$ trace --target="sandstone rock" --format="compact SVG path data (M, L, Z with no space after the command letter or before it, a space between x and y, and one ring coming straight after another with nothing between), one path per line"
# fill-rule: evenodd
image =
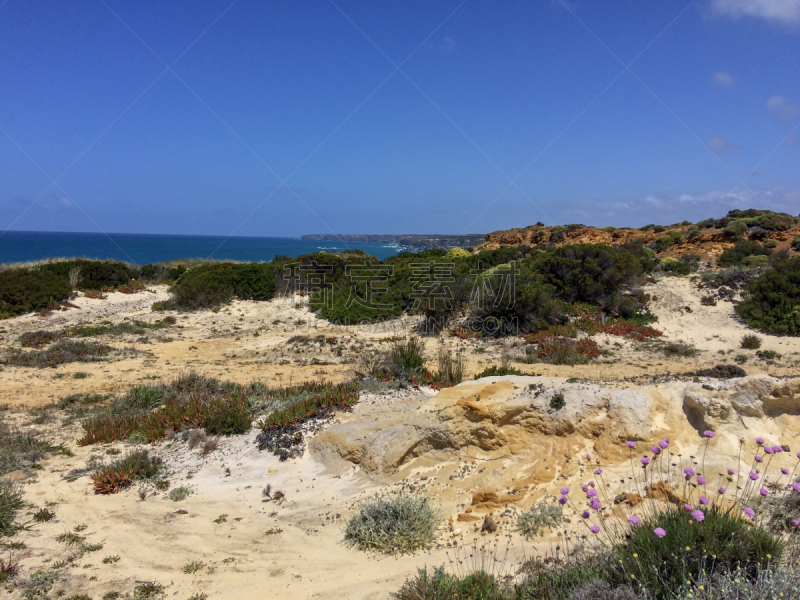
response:
M473 514L462 513L458 515L457 520L463 522L472 522L481 520L480 516Z
M494 533L497 529L497 525L491 516L487 515L484 519L483 524L480 531L487 533Z

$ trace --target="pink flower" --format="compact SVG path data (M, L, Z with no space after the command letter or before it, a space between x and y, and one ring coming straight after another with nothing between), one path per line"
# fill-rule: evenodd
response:
M703 496L700 496L699 498L699 502L704 505L707 505L709 501L707 497Z
M782 474L787 475L789 474L789 472L788 468L784 467L783 467L780 469Z
M725 494L726 490L726 488L724 487L720 487L718 490L718 492L720 495Z
M760 437L757 437L755 440L756 444L760 446L764 444L764 439Z
M754 456L754 460L759 463L760 463L763 461L763 457L759 455L755 455L757 456Z
M600 510L602 507L600 500L597 498L593 498L590 503L590 507L594 510Z
M701 485L703 485L706 483L706 479L702 476L698 476L697 479L697 483Z
M581 516L583 519L587 519L590 517L590 513L589 512L584 510L581 514Z
M600 468L598 468L594 470L594 474L598 475L602 474L603 470Z
M585 484L581 486L581 489L585 492L587 491L588 487L589 486Z
M596 490L592 488L587 491L586 494L588 498L592 498L597 496L597 494Z
M753 481L755 481L759 479L759 475L758 474L754 472L750 472L749 474L749 478Z
M640 462L645 466L646 466L650 463L650 459L646 457L644 457L640 459Z
M662 528L658 527L654 529L654 533L657 537L662 538L666 536L666 531Z
M592 532L596 534L599 533L600 529L598 526L592 526L590 529Z
M642 523L641 519L637 516L633 515L628 518L629 523L634 526L637 526L642 524Z
M695 470L690 467L685 467L683 471L688 479L695 475Z
M569 488L567 487L562 487L560 491L561 495L566 496L569 492Z
M752 508L748 507L745 507L743 512L750 518L752 518L755 516L755 512Z
M774 450L770 447L766 446L763 447L765 453L770 455L774 454Z
M663 440L659 442L658 441L658 446L662 449L667 449L669 445L669 444L668 440Z
M708 438L712 438L715 437L715 433L709 430L705 430L707 431L704 431L703 435Z
M735 471L732 469L728 469L727 472L729 476L731 476L735 474Z
M800 526L800 520L795 519L791 521L794 527L798 527L799 524Z
M792 484L792 489L796 492L800 492L800 483L796 483L796 482Z
M657 446L653 446L650 450L654 455L658 455L661 453L661 449Z
M586 454L585 457L586 460L590 460L590 455L588 454Z
M635 443L631 441L628 441L627 440L626 445L629 448L633 448L635 447Z
M700 510L694 510L692 513L692 517L698 522L702 522L705 518L705 514Z
M799 458L800 460L800 452L797 452L796 454L797 458Z
M776 453L782 453L783 451L783 450L782 446L778 445L776 445L772 447L773 452Z
M567 502L568 501L566 496L561 496L558 501L560 505L565 505Z
M588 483L588 484L590 487L594 487L595 486L595 482L592 480L591 479Z
M687 512L691 512L692 508L693 507L689 504L685 504L684 507L684 508Z
M762 488L759 491L759 492L761 496L767 496L769 493L768 489Z

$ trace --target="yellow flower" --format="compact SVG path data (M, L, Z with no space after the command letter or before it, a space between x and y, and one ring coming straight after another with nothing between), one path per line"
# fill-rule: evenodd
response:
M686 551L690 551L692 549L688 546L684 549L686 549Z
M702 591L704 590L704 586L700 585L699 587L698 585L698 589Z
M638 553L633 553L632 557L633 556L635 558L639 557L638 556Z

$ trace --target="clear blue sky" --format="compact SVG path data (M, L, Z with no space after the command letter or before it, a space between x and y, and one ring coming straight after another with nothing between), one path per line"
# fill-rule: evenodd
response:
M485 232L537 222L633 225L703 219L740 206L800 212L800 0L710 0L661 2L564 0L490 2L474 0L333 1L77 1L0 0L0 229L293 236L308 233L444 233Z

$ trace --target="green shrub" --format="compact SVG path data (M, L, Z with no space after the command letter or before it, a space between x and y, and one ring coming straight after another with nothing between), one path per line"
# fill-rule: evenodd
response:
M372 550L384 553L412 552L416 550L430 547L434 541L437 528L442 519L440 510L431 499L425 496L413 497L401 494L388 499L377 498L365 501L358 507L357 511L348 521L345 532L345 541L361 550Z
M724 250L716 261L718 265L725 267L744 264L745 259L752 256L762 256L767 257L772 254L772 250L757 242L750 240L738 242L731 247Z
M648 590L653 597L668 599L688 581L697 581L704 573L731 572L741 567L743 576L755 576L759 567L766 568L771 564L779 564L784 550L784 543L780 538L761 527L754 527L740 518L716 507L706 508L703 522L697 522L683 509L673 505L660 514L656 513L644 519L642 525L630 528L625 541L612 549L615 560L609 563L612 568L609 579L617 583L628 583L633 578ZM654 535L655 528L660 528L666 534L659 538Z
M555 503L549 503L545 501L541 501L527 511L520 514L517 519L518 526L522 534L529 540L538 536L542 529L555 527L563 522L563 510L561 506Z
M63 302L68 299L72 292L68 277L58 275L48 271L42 271L37 267L22 269L9 269L0 271L0 314L4 313L10 316L20 315L28 312L44 310L53 304Z
M512 375L526 375L523 372L513 367L493 365L486 368L481 372L475 375L475 380L486 377L490 377Z
M747 232L748 227L745 222L740 220L736 220L727 225L724 230L725 235L730 238L737 240L742 238Z
M690 357L695 355L699 352L694 348L686 344L678 342L670 342L664 345L663 350L667 357L672 357L676 356L683 357Z
M18 527L15 522L18 511L22 509L25 504L22 497L21 489L13 484L0 480L0 537L13 535L17 531Z
M755 350L761 347L762 342L761 338L753 334L747 334L742 337L740 344L741 348L747 349L751 349Z
M426 361L422 353L424 349L424 343L419 337L411 336L402 340L394 340L390 355L391 370L395 375L408 376L421 373L424 369Z
M229 302L234 298L264 301L272 299L275 295L277 290L275 267L271 264L259 263L247 263L243 264L223 262L198 266L191 269L182 275L171 288L172 297L170 302L172 307L185 310L192 310L215 307Z
M777 262L774 266L749 282L743 295L745 299L736 306L737 313L749 325L766 332L782 335L800 335L800 257Z
M115 493L131 485L134 481L153 478L161 469L162 463L160 458L150 456L148 450L139 450L131 453L96 471L92 476L95 492L99 494L110 494Z
M96 362L109 354L113 349L107 345L62 339L44 350L36 350L27 352L21 351L12 352L4 360L5 364L17 366L44 368L72 362Z
M182 501L189 497L193 492L192 488L188 486L181 486L171 490L168 495L169 499L175 502Z
M791 245L794 250L799 251L800 251L800 236L795 236L792 241Z
M22 432L0 421L0 476L12 471L20 470L27 471L32 465L37 463L48 454L57 451L64 451L63 446L54 446L46 442L30 432Z
M40 330L38 331L24 333L19 336L18 341L22 347L32 347L37 348L59 340L61 337L60 333Z
M559 410L565 407L565 399L563 393L559 392L553 395L551 399L549 404L551 408L555 410Z
M208 434L229 436L245 433L252 427L252 416L246 407L236 404L227 404L212 412L205 421L205 429Z
M392 594L392 598L401 600L510 600L514 597L513 593L506 584L493 575L484 571L475 571L462 577L452 576L446 573L443 567L434 568L433 574L429 575L426 568L418 569L417 575L413 579L407 580L399 591Z
M768 599L785 600L797 600L800 596L800 572L795 567L778 565L765 569L759 569L754 577L745 577L738 571L703 574L694 585L688 587L681 593L675 596L675 600L764 600Z

